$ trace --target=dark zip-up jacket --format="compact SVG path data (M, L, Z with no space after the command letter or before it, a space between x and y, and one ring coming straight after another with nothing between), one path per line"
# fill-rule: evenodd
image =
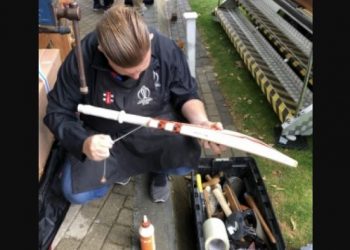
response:
M114 121L77 113L77 104L84 103L118 111L123 110L128 113L138 115L187 122L181 113L181 106L190 99L199 99L196 82L191 76L185 56L176 43L153 29L149 30L155 35L151 41L152 58L149 68L143 72L138 80L123 77L116 74L110 67L104 55L97 49L98 43L95 31L89 34L81 41L86 80L89 92L85 99L80 92L79 74L77 64L77 59L73 50L60 67L55 85L48 95L47 113L44 118L44 122L69 153L69 158L72 164L72 180L74 193L86 191L105 185L99 181L103 174L103 167L104 161L92 161L85 156L82 151L83 142L90 135L99 133L108 134L115 139L135 128L134 125L124 123L120 124ZM106 171L107 183L112 183L130 176L163 169L185 166L193 168L197 167L200 155L200 147L196 139L150 128L142 128L114 144L106 163Z

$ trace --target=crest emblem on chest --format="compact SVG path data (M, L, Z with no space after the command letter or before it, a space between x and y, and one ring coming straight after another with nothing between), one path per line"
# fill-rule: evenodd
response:
M154 99L150 97L150 95L151 93L149 88L143 85L137 93L137 96L138 100L137 104L147 105Z

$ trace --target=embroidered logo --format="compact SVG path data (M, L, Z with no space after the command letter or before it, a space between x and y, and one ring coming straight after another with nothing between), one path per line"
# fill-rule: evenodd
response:
M109 105L114 102L114 95L109 91L105 91L107 92L103 93L103 101L107 104Z
M137 96L139 100L137 103L138 104L147 105L153 100L150 96L150 91L148 87L147 89L147 87L143 85L139 91L138 90Z
M161 84L159 82L159 76L157 72L155 71L153 71L154 86L157 88L157 87L161 87Z

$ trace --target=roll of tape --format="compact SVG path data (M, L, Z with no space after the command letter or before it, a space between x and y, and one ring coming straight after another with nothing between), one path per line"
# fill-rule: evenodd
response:
M229 250L229 241L225 225L222 220L221 220L217 218L208 218L203 224L203 230L205 245L205 250Z

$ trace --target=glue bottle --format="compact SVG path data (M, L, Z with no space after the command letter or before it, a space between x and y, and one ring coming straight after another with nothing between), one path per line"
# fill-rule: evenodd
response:
M154 227L148 219L146 215L144 215L143 218L143 220L139 228L139 232L140 240L141 250L156 250L155 241L154 231Z

